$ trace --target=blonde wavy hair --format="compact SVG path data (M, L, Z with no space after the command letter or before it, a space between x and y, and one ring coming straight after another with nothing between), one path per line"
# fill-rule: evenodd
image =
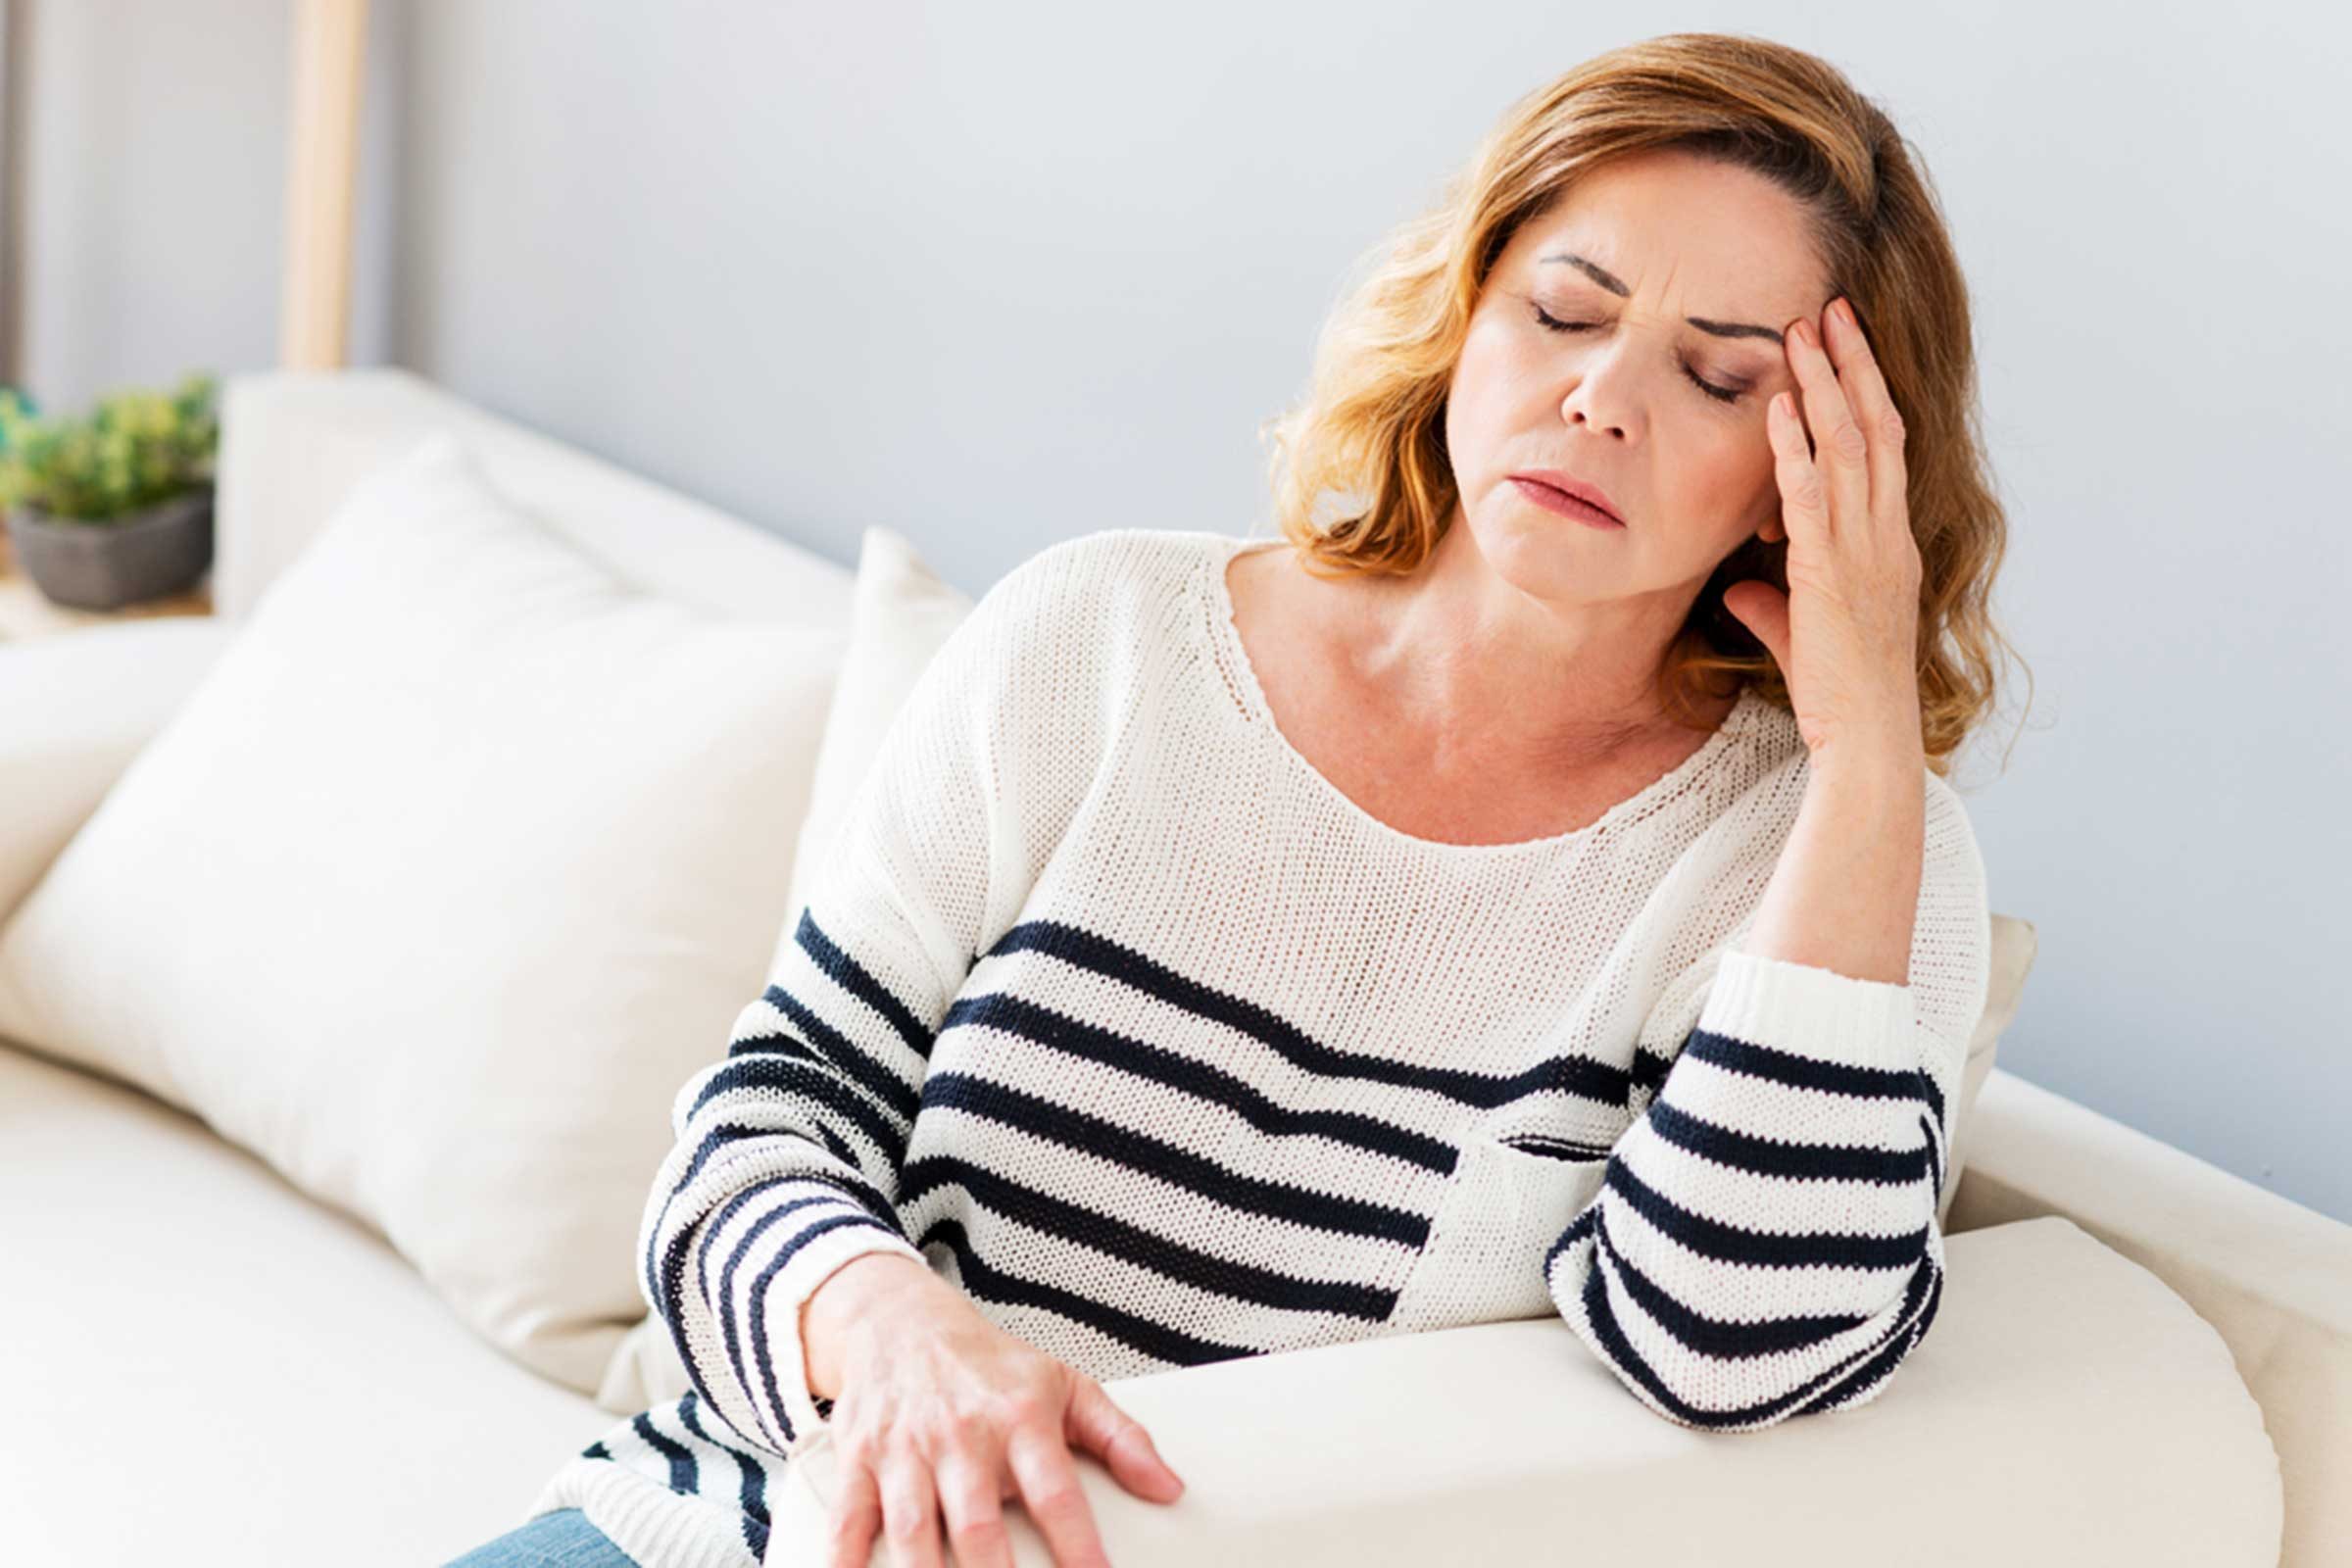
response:
M1546 211L1585 173L1620 157L1678 148L1756 172L1803 203L1833 292L1852 303L1905 425L1909 516L1923 564L1917 665L1928 764L1939 775L1995 699L1994 648L2015 652L1992 622L1988 599L2007 532L1981 436L1969 297L1929 176L1889 118L1827 62L1791 47L1744 35L1684 32L1659 36L1599 55L1513 103L1431 210L1403 224L1368 253L1374 268L1337 306L1318 339L1307 396L1258 427L1270 455L1276 523L1315 575L1413 571L1436 546L1458 500L1443 440L1447 391L1473 311L1494 263L1520 225ZM1659 699L1676 721L1698 724L1696 702L1752 686L1787 710L1788 688L1766 648L1722 605L1723 589L1751 576L1786 591L1786 543L1751 537L1724 560L1701 591L1660 669Z

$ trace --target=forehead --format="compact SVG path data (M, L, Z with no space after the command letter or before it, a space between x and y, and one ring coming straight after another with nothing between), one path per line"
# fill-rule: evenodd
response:
M1544 259L1572 252L1611 273L1639 299L1673 298L1708 314L1762 313L1776 324L1827 302L1813 298L1827 289L1801 203L1763 176L1747 170L1681 152L1659 152L1623 159L1583 174L1548 209L1521 225L1499 262L1532 282L1552 275L1564 282L1592 286L1582 270Z

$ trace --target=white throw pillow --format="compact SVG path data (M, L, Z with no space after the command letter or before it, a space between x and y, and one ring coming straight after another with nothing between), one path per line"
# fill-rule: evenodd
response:
M309 1192L378 1229L472 1327L529 1367L589 1395L603 1389L625 1335L647 1315L632 1252L645 1199L670 1141L676 1088L722 1050L774 947L843 634L780 621L723 621L630 587L493 489L468 451L443 431L363 483L262 599L201 683L129 766L0 933L0 1036L135 1084L198 1115ZM283 1260L222 1256L222 1268L269 1268Z
M793 931L806 901L806 886L848 805L872 764L888 727L937 651L976 605L973 598L941 579L906 536L878 524L863 530L854 592L851 640L827 718L816 761L809 808L800 833L789 899L790 915L779 937L778 955L793 944Z
M817 756L811 803L800 837L787 916L778 934L769 974L778 974L806 900L806 884L842 813L868 772L890 723L904 705L929 662L976 603L971 597L938 577L906 535L872 524L862 535L854 594L850 641ZM635 1387L616 1384L605 1403L623 1414L675 1399L692 1386L669 1335L651 1317L631 1334L626 1358L635 1371Z

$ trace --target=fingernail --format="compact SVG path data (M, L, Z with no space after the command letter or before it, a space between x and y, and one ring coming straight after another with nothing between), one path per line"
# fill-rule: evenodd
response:
M1843 326L1850 328L1856 326L1855 318L1849 304L1842 296L1834 306L1834 313Z
M1817 339L1810 322L1799 320L1792 329L1792 333L1802 346L1811 347L1818 346Z

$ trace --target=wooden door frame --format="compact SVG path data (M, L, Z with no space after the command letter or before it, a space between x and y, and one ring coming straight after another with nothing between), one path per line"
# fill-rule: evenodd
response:
M365 67L368 0L296 0L292 48L284 262L280 315L280 365L288 369L336 369L345 365L349 327L358 143Z

